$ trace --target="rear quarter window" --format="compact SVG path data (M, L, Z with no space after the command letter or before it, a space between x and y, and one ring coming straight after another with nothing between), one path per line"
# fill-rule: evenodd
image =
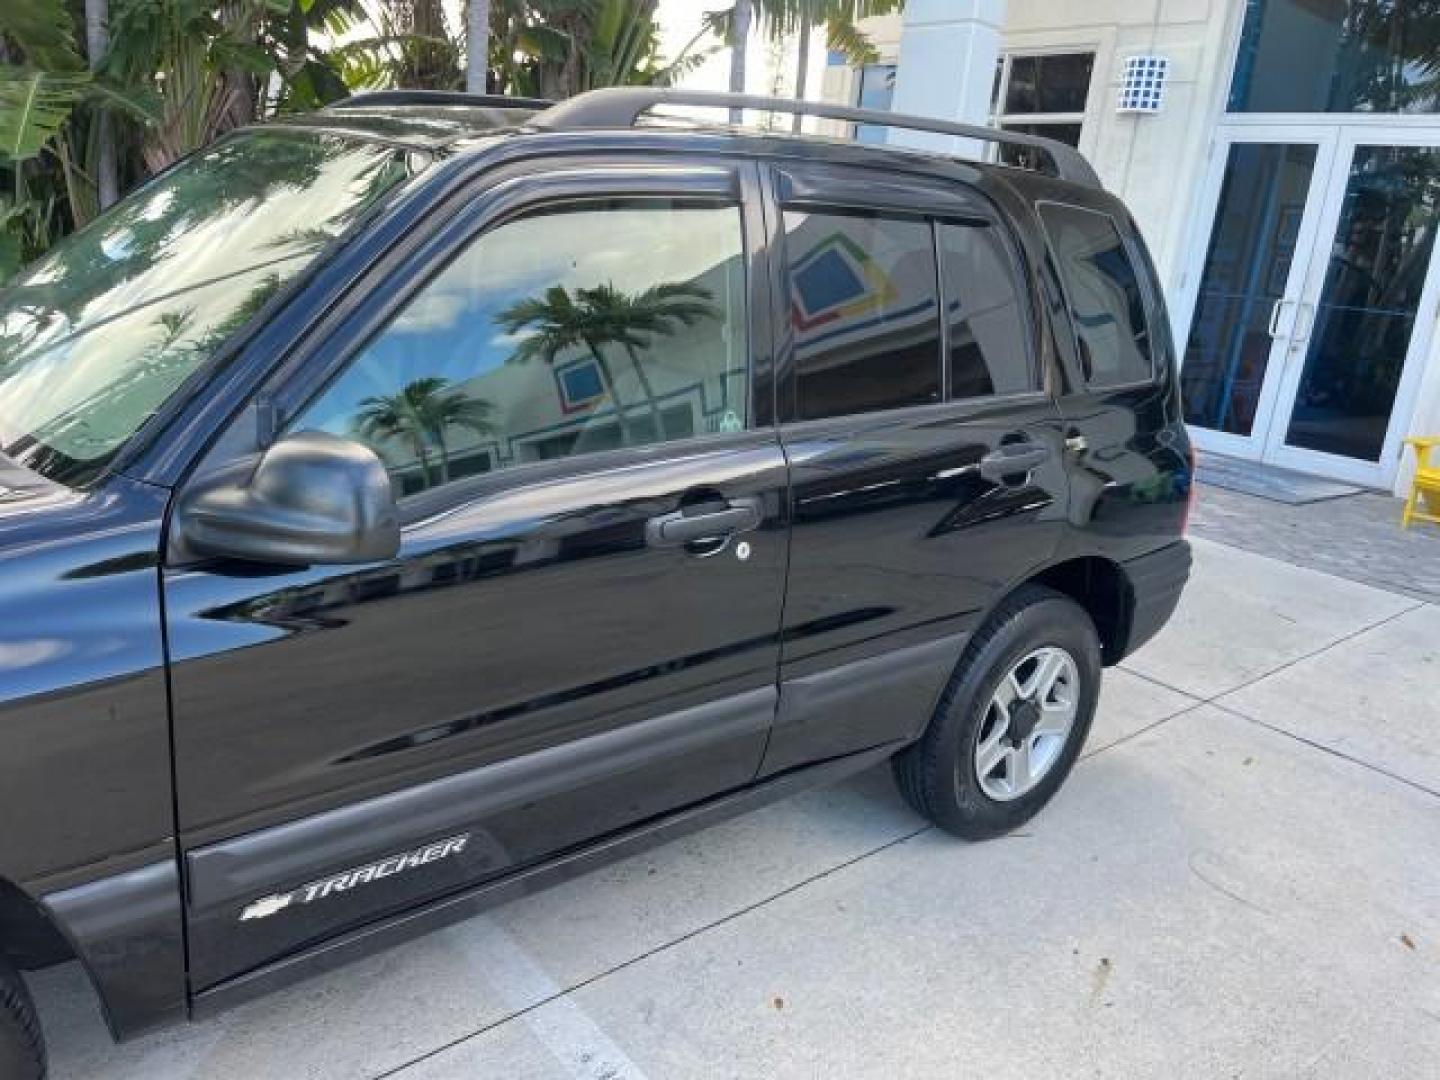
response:
M1113 219L1107 213L1055 203L1043 203L1038 208L1065 294L1087 383L1092 386L1116 386L1150 380L1153 376L1152 340L1139 273Z
M986 222L939 221L937 231L948 333L948 359L951 400L964 400L1019 393L1036 389L1038 385L1031 363L1029 326L1020 284L1023 279L997 227Z

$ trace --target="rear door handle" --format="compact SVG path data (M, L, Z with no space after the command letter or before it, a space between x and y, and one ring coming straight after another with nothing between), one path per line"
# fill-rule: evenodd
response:
M1026 442L1005 445L986 454L979 462L979 472L984 479L994 482L1001 482L1010 477L1026 474L1047 461L1050 456L1050 449L1040 444Z
M646 522L646 540L651 547L678 546L701 540L716 540L728 537L736 533L752 530L760 525L762 518L759 501L755 499L741 499L719 504L719 509L702 511L699 507L658 516Z

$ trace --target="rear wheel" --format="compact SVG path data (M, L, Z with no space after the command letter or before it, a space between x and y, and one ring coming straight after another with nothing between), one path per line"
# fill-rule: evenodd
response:
M0 1077L4 1080L43 1080L46 1071L44 1045L39 1022L29 995L17 972L0 958Z
M1069 598L1043 587L1026 586L1007 599L970 643L923 738L894 759L900 788L914 808L947 831L972 839L993 838L1033 818L1060 787L1083 746L1097 703L1102 670L1100 641L1089 615Z

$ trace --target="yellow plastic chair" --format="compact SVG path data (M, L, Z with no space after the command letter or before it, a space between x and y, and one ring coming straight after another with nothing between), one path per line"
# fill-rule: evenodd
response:
M1406 502L1402 519L1402 528L1407 528L1413 519L1440 524L1440 451L1440 436L1405 438L1405 443L1414 448L1417 458L1417 470ZM1423 504L1425 509L1418 508Z

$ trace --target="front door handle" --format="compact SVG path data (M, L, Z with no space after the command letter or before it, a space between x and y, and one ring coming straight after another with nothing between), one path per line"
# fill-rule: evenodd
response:
M652 518L646 523L646 543L653 547L679 546L699 541L725 539L737 533L757 529L761 522L762 516L758 499L742 499L721 503L709 503Z
M1042 444L1024 442L1003 445L982 457L979 463L979 472L984 479L994 482L1003 482L1010 478L1025 475L1048 460L1050 456L1050 450Z

